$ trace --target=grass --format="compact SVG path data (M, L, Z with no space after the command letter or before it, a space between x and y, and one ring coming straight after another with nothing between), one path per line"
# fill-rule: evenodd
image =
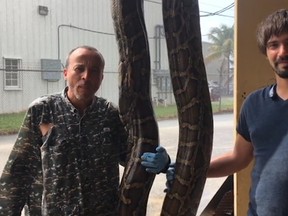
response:
M177 117L177 110L176 105L171 105L167 106L155 106L154 109L155 115L157 119L166 119L173 118Z
M212 103L212 107L213 113L222 112L233 111L233 101L234 101L233 97L223 97L219 100L221 101L213 101Z
M231 97L224 97L219 101L215 101L211 102L213 113L229 112L233 111L233 98ZM176 105L171 105L167 106L158 106L154 108L155 115L157 119L162 119L173 118L177 117L177 109Z
M24 116L26 112L21 112L17 113L5 114L0 114L0 135L17 133L23 121ZM155 115L158 120L161 119L166 119L173 118L177 117L177 109L176 105L170 105L168 106L158 106L154 108ZM213 113L225 112L234 110L233 109L233 98L231 97L224 97L219 101L213 101L212 103L212 107Z
M24 110L23 112L15 113L4 114L0 114L0 134L10 134L17 133L23 121L24 116L26 112Z

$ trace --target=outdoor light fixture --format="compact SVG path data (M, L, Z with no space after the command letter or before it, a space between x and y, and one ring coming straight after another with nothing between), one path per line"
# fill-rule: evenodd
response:
M48 15L48 7L47 6L43 6L39 5L38 7L38 11L39 15L45 16Z

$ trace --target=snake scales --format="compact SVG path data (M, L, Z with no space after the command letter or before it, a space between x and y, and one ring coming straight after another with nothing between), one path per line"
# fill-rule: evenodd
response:
M158 127L154 115L150 93L150 59L149 48L147 40L147 34L144 21L143 10L143 2L138 0L112 0L112 15L114 22L116 37L118 42L120 61L119 69L120 79L120 87L119 104L120 116L127 128L129 132L130 143L133 143L130 159L125 168L120 187L120 194L119 215L128 216L132 215L139 216L146 215L146 207L148 196L156 174L151 174L145 171L140 162L140 156L145 152L154 152L159 142Z
M176 162L176 177L171 189L166 195L163 203L161 215L179 216L184 215L196 215L206 178L206 172L210 162L213 134L213 122L211 104L202 52L202 47L199 14L198 0L164 0L162 4L165 33L167 43L169 64L174 94L177 106L179 123L179 141ZM140 157L144 151L154 152L159 142L158 127L154 115L150 93L150 60L149 49L143 11L143 0L112 0L112 15L119 50L120 62L119 66L120 84L119 106L121 118L129 132L129 137L132 144L131 157L126 167L121 181L120 190L119 215L135 215L139 216L146 215L146 208L148 197L155 175L147 173L140 165Z

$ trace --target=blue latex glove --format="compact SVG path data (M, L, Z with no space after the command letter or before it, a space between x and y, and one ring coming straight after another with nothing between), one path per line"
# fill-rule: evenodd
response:
M166 190L165 188L164 192L169 192L171 190L173 183L175 179L175 163L171 163L169 166L169 167L166 172Z
M156 149L156 153L148 152L143 153L141 157L141 165L145 167L147 172L149 172L157 174L164 170L168 165L170 163L170 159L164 147L160 146L159 145Z

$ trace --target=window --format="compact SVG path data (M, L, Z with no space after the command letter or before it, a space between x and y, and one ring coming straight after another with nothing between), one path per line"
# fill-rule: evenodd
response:
M21 75L19 70L20 66L20 59L10 59L6 58L4 59L5 69L5 90L10 90L21 89L20 80L20 75Z
M172 92L172 89L171 78L166 75L164 76L158 76L156 79L156 85L160 91L168 92Z

